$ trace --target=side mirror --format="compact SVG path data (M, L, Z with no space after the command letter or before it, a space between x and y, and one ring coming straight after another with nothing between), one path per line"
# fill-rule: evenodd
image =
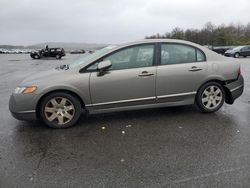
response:
M111 61L109 60L105 60L107 61L103 61L99 63L98 62L97 70L100 72L104 72L104 71L109 69L112 65Z

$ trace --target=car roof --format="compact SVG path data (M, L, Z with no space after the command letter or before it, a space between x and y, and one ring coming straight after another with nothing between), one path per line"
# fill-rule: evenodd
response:
M139 40L131 42L124 43L119 45L120 46L128 45L139 44L155 43L177 43L186 44L194 46L198 46L200 47L201 45L188 41L184 40L174 39L145 39L143 40Z
M224 56L220 55L204 46L188 41L184 40L174 39L145 39L143 40L139 40L131 42L123 43L124 44L119 44L112 50L114 51L118 49L133 45L147 44L154 43L171 43L184 44L189 45L195 47L199 49L205 53L208 60L220 60L225 58Z

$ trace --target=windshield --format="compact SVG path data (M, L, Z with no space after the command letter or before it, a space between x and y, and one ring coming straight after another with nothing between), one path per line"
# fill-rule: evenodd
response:
M81 65L81 66L86 64L86 65L93 60L94 60L100 56L101 56L112 50L112 49L116 47L117 46L108 46L106 47L101 49L96 51L97 52L93 52L95 53L85 55L78 59L74 62L70 64L69 65L70 68L73 68Z

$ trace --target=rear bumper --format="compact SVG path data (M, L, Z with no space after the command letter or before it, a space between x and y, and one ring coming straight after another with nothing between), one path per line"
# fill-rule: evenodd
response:
M228 95L226 99L226 103L231 104L233 104L234 100L241 96L244 90L244 80L241 74L238 79L235 81L225 85L225 87L227 90L227 95Z

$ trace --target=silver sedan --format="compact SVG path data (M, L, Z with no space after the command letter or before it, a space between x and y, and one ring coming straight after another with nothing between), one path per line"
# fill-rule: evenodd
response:
M40 119L47 125L54 128L65 128L76 124L83 110L87 113L91 114L118 111L144 109L195 104L200 111L208 113L217 111L224 103L233 104L234 100L242 94L244 86L244 82L240 70L240 63L235 59L226 57L219 55L200 45L182 40L158 39L154 40L146 40L114 46L109 46L98 51L92 54L86 55L72 64L66 65L44 72L34 75L21 82L10 97L9 108L14 117L21 120L33 120Z

